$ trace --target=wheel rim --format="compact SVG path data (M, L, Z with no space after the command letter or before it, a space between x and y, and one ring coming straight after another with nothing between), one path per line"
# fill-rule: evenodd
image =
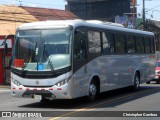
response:
M140 83L139 80L138 76L136 76L135 83L135 87L138 88L139 88Z
M92 97L96 96L97 88L96 90L96 85L95 84L91 84L89 88L89 92L90 96L94 96Z

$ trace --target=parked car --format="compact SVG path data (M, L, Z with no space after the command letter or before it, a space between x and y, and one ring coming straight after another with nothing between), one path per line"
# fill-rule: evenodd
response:
M156 62L155 75L154 79L150 81L147 82L147 84L150 84L151 81L156 81L159 85L160 81L160 60L157 60Z

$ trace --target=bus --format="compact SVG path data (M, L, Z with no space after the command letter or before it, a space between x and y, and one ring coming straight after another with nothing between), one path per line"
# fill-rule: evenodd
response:
M118 25L101 22L78 20L54 20L52 21L45 21L29 23L26 23L18 27L16 31L14 47L12 51L11 68L11 93L13 97L32 98L37 98L41 101L60 99L72 99L86 96L90 101L95 100L98 94L107 91L130 86L136 90L139 88L140 84L149 81L154 78L155 70L155 51L154 34L151 32L142 31L138 30L125 28Z

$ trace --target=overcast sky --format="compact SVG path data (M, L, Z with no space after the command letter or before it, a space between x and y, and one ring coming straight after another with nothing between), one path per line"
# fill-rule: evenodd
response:
M50 8L57 9L65 9L65 4L67 4L65 0L0 0L0 4L3 5L19 5L21 4L23 6L40 7ZM145 0L145 4L146 16L147 19L153 19L160 20L160 0ZM138 17L142 17L142 6L143 0L137 0L137 13L140 13L141 16ZM152 15L153 17L153 18L151 17Z

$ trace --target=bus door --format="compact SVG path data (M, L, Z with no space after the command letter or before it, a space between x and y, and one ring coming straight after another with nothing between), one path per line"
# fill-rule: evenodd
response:
M86 38L84 34L78 31L75 32L74 41L74 57L73 55L74 61L74 71L76 71L86 64L87 61L86 57L87 59L86 44Z
M73 68L74 80L75 78L74 82L76 82L73 84L76 84L80 87L76 88L80 90L77 91L79 92L74 94L83 95L84 93L84 89L88 90L87 89L87 87L84 87L84 84L88 83L87 82L86 78L87 74L87 64L86 66L87 60L86 44L86 39L85 34L80 31L76 30L78 31L75 31L74 38L73 56Z

